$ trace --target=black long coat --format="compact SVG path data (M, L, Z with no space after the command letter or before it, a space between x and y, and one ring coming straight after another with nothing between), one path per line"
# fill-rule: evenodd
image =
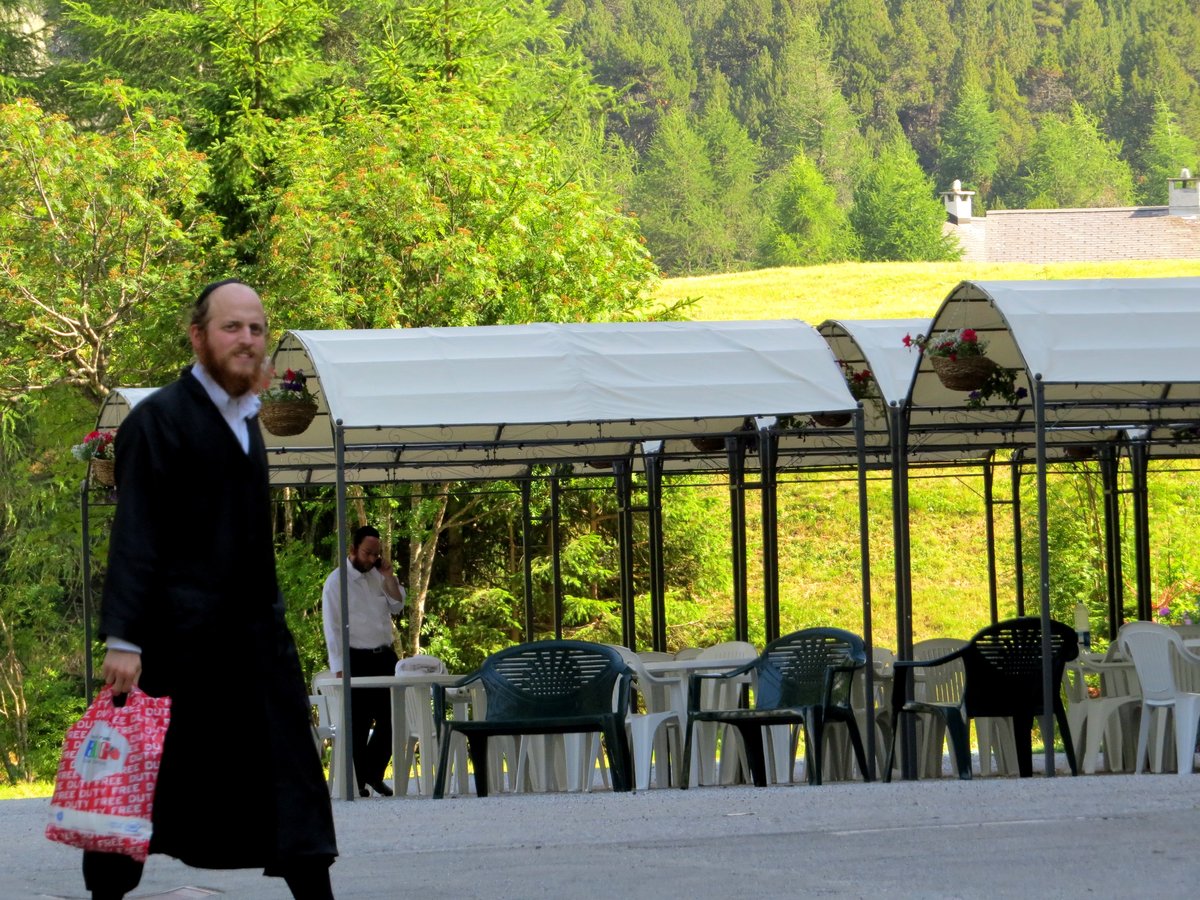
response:
M189 372L139 403L120 426L116 444L118 498L101 611L100 633L129 640L143 649L140 685L148 694L173 698L154 806L151 851L175 856L190 865L213 868L263 867L277 873L281 864L297 857L337 855L329 796L311 734L307 695L293 638L287 628L275 571L266 454L257 421L249 421L251 450L247 455L195 376Z

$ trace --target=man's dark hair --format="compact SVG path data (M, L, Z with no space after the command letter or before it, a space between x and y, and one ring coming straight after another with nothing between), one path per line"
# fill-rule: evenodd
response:
M209 298L219 288L232 284L238 284L251 287L239 278L229 278L208 284L201 291L193 305L189 324L204 328L207 324L209 317Z
M365 538L370 537L380 538L381 536L378 530L371 526L367 525L356 529L352 538L352 547L357 548Z

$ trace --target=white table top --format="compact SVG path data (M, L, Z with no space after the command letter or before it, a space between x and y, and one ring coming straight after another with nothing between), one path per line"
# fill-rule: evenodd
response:
M409 685L452 684L463 676L457 674L410 672L396 675L370 676L357 676L350 679L352 687L401 687ZM343 679L336 677L316 678L315 685L319 688L341 688Z
M744 658L695 658L680 660L661 660L642 663L647 672L656 675L680 675L700 671L729 671L740 667L758 657L746 657Z

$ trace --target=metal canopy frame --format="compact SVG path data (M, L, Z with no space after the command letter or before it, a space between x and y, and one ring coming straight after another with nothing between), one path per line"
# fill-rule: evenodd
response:
M865 638L871 647L869 544L865 486L867 469L890 469L894 488L898 640L912 652L907 481L910 464L989 462L996 450L1033 451L1037 468L1043 633L1048 634L1048 554L1045 487L1046 465L1071 445L1109 446L1119 436L1137 434L1138 460L1161 447L1167 455L1195 455L1185 431L1199 427L1200 372L1200 279L1129 279L1068 282L963 282L952 290L929 325L929 332L971 326L992 343L987 354L1016 372L1034 399L1015 408L970 409L961 394L941 387L926 360L912 353L907 387L899 354L863 335L917 326L922 320L867 324L825 323L820 336L803 323L649 323L505 327L513 346L548 335L586 338L556 354L533 354L539 366L522 369L529 392L544 384L545 367L570 366L600 392L587 395L606 412L502 422L479 416L456 425L438 421L452 405L409 404L426 410L426 418L391 421L370 415L365 399L327 391L326 376L340 371L339 384L383 384L403 403L403 387L458 371L497 378L495 365L481 366L451 342L488 329L414 329L397 332L288 332L275 352L276 369L297 368L316 378L319 416L306 433L286 443L268 436L272 485L334 484L338 494L339 554L345 560L345 484L352 482L515 479L527 490L539 467L611 470L620 506L622 545L632 537L632 472L641 467L651 488L646 510L661 539L661 479L664 473L729 471L734 555L735 631L746 632L745 490L761 490L764 534L774 534L776 471L792 468L858 468ZM773 349L760 355L799 399L768 404L746 383L709 390L696 384L696 372L714 368L704 349L680 356L678 383L639 373L622 352L598 349L613 335L644 347L695 337L728 341L736 348L761 339ZM856 404L847 389L835 358L868 363L881 387L883 404ZM764 609L769 640L779 630L776 546L764 542ZM418 357L364 364L361 348L383 340L420 341L427 343ZM660 558L651 565L653 635L656 646L665 641ZM631 551L622 546L623 633L633 637ZM638 405L638 393L666 387L676 401L700 394L707 406ZM809 415L850 412L850 428L813 428ZM122 415L120 401L112 405L102 409L100 427L115 427ZM778 348L780 336L799 341L803 362ZM828 343L823 354L812 352L810 334ZM1047 743L1047 775L1053 775L1053 746ZM738 399L721 407L708 403L717 396ZM1164 333L1172 345L1162 353Z

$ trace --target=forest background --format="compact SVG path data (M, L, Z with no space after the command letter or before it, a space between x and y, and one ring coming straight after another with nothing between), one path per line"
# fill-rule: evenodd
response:
M197 0L0 0L0 593L0 778L16 784L52 774L64 727L85 705L80 504L81 465L70 456L114 386L163 384L188 358L182 314L202 282L235 273L261 288L275 329L401 327L676 317L719 318L931 315L954 283L979 271L955 262L937 193L959 178L984 209L1162 204L1168 176L1200 167L1200 14L1189 0L448 0ZM514 485L365 488L354 497L354 518L379 524L410 582L404 650L435 652L459 670L521 636L521 552ZM783 624L861 626L851 485L828 477L786 479L781 503ZM982 515L977 475L955 472L913 486L917 634L969 634L987 618L981 565ZM671 645L717 641L729 633L727 517L723 487L675 479L666 503ZM605 641L619 638L613 504L606 484L582 478L566 492L563 558L568 632ZM318 585L334 564L334 522L326 493L286 490L277 497L279 571L307 671L323 668ZM1084 599L1099 625L1104 581L1097 480L1085 462L1055 484L1054 579L1056 613ZM1180 616L1200 585L1200 538L1190 519L1200 478L1179 470L1153 480L1155 592ZM535 489L537 633L551 628L544 490ZM987 277L1196 274L1196 266L1157 266L987 271ZM871 484L875 571L890 571L887 484ZM890 579L874 584L878 641L890 640ZM94 586L103 583L105 498L95 496ZM1011 543L1001 536L1002 600L1012 589Z

